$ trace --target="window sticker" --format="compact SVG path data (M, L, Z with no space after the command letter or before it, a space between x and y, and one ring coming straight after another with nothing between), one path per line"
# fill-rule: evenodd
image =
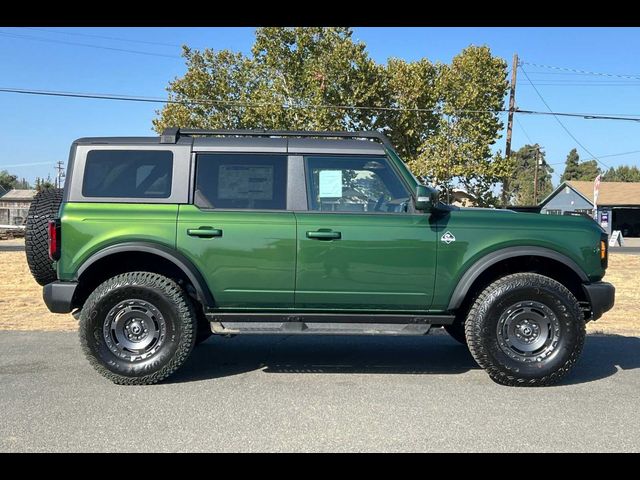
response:
M319 173L319 198L337 198L342 197L342 170L321 170Z
M220 165L218 183L218 199L241 200L245 199L264 200L273 200L274 182L274 170L272 165Z

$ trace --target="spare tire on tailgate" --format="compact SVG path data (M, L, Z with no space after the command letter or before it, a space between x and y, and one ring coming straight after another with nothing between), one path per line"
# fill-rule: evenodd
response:
M48 245L48 222L56 217L63 197L63 189L54 189L41 190L34 198L28 212L25 235L25 247L27 262L34 279L41 285L45 285L54 281L58 278L53 266L53 261L49 258Z

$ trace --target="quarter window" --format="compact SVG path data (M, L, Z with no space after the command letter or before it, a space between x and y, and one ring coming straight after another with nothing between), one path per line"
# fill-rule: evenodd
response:
M400 213L407 212L410 197L409 193L385 157L361 157L307 157L306 162L307 174L309 209L318 211L335 212L390 213Z
M196 186L194 194L194 204L201 208L273 210L286 210L286 156L280 155L215 154L202 154L197 156L196 179Z
M93 150L88 152L85 165L82 192L84 197L144 198L168 198L171 194L172 173L173 165L173 153L169 151L115 150Z

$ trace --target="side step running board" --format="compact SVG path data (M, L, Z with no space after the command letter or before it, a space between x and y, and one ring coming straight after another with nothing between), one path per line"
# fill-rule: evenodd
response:
M216 334L323 334L350 335L423 335L427 333L433 324L440 325L453 323L455 316L445 316L362 314L301 314L263 313L259 314L247 313L208 313L207 317L210 322L212 332Z

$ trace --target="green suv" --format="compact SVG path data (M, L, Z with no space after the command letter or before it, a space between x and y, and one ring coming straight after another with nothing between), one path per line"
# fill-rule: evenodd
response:
M382 134L375 132L305 132L168 129L159 137L81 138L72 144L65 189L45 191L35 199L28 218L26 249L31 272L44 287L44 301L53 313L73 313L79 320L82 349L97 371L118 384L150 384L165 379L183 364L194 346L214 334L300 334L425 335L432 327L443 327L457 340L467 346L475 359L497 383L518 386L550 385L564 376L575 363L583 347L586 322L597 319L614 305L614 286L601 281L607 266L607 236L593 220L580 216L552 216L493 209L461 208L441 203L435 190L418 182Z

